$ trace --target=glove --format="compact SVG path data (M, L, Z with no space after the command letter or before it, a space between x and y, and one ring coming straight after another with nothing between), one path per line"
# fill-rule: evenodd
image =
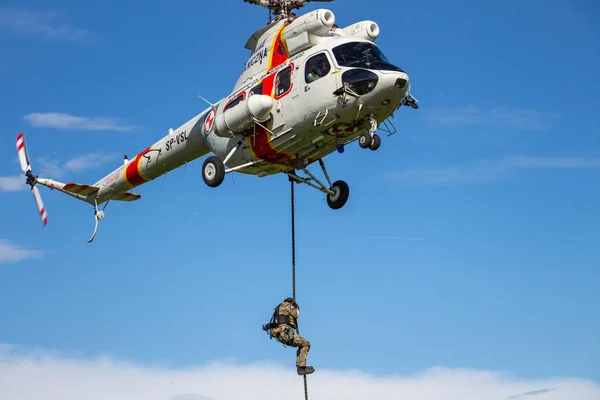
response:
M270 322L270 323L263 325L262 326L262 330L266 331L267 332L272 329L276 327L277 325Z

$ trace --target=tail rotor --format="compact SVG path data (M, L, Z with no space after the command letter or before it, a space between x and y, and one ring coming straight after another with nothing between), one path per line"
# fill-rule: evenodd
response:
M32 171L25 143L24 133L22 132L17 136L16 145L21 168L27 178L26 183L31 186L32 193L37 206L43 227L47 224L48 217L39 191L36 185L38 177L32 173Z

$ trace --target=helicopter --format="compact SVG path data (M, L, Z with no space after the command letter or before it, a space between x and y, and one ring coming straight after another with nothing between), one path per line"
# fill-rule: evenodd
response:
M269 8L269 21L248 38L244 48L251 52L230 94L214 104L200 96L208 104L207 108L176 129L171 128L165 136L130 159L125 155L122 165L92 185L73 182L64 183L34 175L29 160L23 131L17 136L16 143L21 167L31 188L44 227L47 223L48 215L36 185L42 185L69 195L94 206L95 227L89 243L93 241L97 233L99 220L104 218L104 210L110 201L136 201L142 197L130 190L210 153L202 165L202 178L207 186L215 188L221 185L226 175L235 172L263 177L286 173L290 180L310 186L326 194L328 206L335 210L342 208L349 198L349 185L342 180L332 182L322 159L336 151L343 154L345 147L356 140L362 149L377 150L381 144L378 129L391 135L398 132L391 121L395 112L404 105L418 110L418 101L410 92L410 80L408 74L389 60L375 42L381 32L377 22L366 20L341 28L335 22L335 14L329 9L318 9L299 16L294 11L306 5L310 0L242 0L246 3ZM327 185L310 172L307 166L319 162ZM329 2L333 0L311 0L317 2Z

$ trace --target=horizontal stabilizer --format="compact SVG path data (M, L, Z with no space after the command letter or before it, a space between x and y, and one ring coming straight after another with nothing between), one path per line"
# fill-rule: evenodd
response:
M80 184L71 182L64 185L63 190L71 193L83 196L88 196L95 193L99 191L100 188L98 187L85 184Z
M133 201L137 200L141 198L141 195L130 192L126 192L122 194L111 198L111 200L122 201Z

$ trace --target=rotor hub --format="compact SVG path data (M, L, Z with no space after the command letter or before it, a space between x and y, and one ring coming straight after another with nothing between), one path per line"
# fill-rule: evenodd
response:
M27 184L33 187L37 182L37 176L33 175L34 174L30 171L32 170L28 170L25 175L26 175L27 178L26 183Z
M245 2L262 6L268 8L275 17L275 20L278 20L286 18L294 19L295 17L293 10L301 8L305 5L310 1L333 1L331 0L242 0Z

